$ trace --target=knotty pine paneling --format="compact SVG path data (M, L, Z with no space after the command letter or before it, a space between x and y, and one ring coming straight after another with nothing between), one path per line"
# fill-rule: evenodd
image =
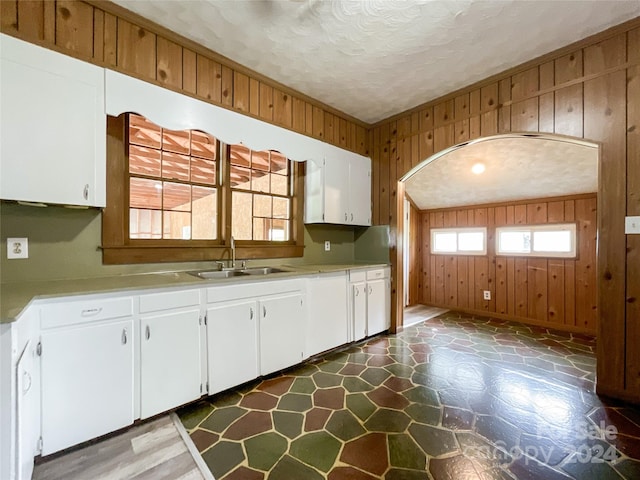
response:
M633 341L640 335L640 236L624 235L624 215L640 214L640 167L638 106L640 102L639 72L640 66L640 17L571 45L521 66L373 125L372 130L381 132L407 117L417 114L419 119L418 139L419 163L440 150L468 140L519 130L560 134L598 142L601 146L597 231L598 256L589 262L591 275L595 275L588 287L581 283L581 268L573 261L547 262L547 294L533 311L540 312L545 300L550 319L562 318L567 328L584 328L591 332L595 321L598 325L598 391L640 403L640 356ZM528 268L512 258L495 264L495 281L499 283L504 276L521 275L517 289L511 281L497 288L507 290L506 311L511 316L529 314L529 281L539 283L540 278L528 275ZM395 171L393 177L386 176L385 157L380 156L379 178L374 178L373 201L377 212L396 211L395 198L386 194L393 183L406 172ZM424 280L421 288L423 301L434 300L435 294ZM374 224L388 224L388 215L374 216ZM565 206L565 218L572 216L575 206L568 202ZM586 291L598 300L577 301ZM495 310L505 310L505 302L497 297ZM475 262L470 262L467 273L474 277ZM468 94L471 108L462 108ZM458 282L463 269L458 258ZM555 287L562 282L565 286L561 293ZM476 301L467 297L468 309ZM592 313L594 305L598 306L594 320ZM383 149L388 146L382 141L378 148Z
M368 155L367 125L236 64L228 63L223 57L153 23L108 2L69 0L26 1L2 0L0 4L0 31L62 52L99 65L113 68L130 75L255 117L364 155ZM329 138L325 138L324 126L317 120L331 114L336 128Z
M500 204L484 207L469 207L421 212L421 267L410 272L422 272L419 280L417 273L411 276L410 285L421 282L420 299L422 303L489 314L493 313L533 324L568 330L595 334L597 330L597 311L595 290L596 274L596 195L592 194L551 200L539 199L517 204ZM577 222L578 240L578 256L574 259L496 256L495 251L495 227L517 224L541 224ZM431 228L487 226L487 256L431 255L429 247ZM491 291L491 301L483 300L483 290Z

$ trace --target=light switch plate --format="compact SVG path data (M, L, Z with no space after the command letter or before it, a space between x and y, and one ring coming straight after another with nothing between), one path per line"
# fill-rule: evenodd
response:
M625 234L640 234L640 216L627 216L625 219Z
M7 259L24 259L28 258L28 238L7 238Z

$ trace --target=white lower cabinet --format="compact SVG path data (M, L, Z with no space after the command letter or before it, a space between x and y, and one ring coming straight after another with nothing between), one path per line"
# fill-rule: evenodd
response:
M299 363L304 359L304 344L303 329L305 318L303 296L301 292L292 292L292 293L260 298L258 304L260 319L260 375L266 375Z
M133 396L133 318L129 317L115 321L94 322L44 330L41 335L42 450L43 456L111 432L131 424L134 419Z
M383 279L371 280L367 281L367 330L369 336L378 334L390 328L390 291L389 278Z
M329 273L311 277L307 281L307 303L308 317L306 333L306 356L312 356L347 343L349 339L347 281L346 272Z
M201 371L201 336L204 326L201 310L201 291L197 289L168 291L139 296L140 373L139 378L140 392L140 418L145 419L189 402L200 397L204 392Z
M207 309L208 380L210 395L241 384L259 377L258 358L258 304L256 299L244 299L235 301L209 305Z
M357 341L367 337L367 289L365 280L363 281L350 283L351 319L352 319L351 326L352 335L350 335L350 341Z
M144 419L199 398L202 393L200 343L201 320L199 308L182 311L141 316L140 321L140 417Z
M390 290L389 267L366 270L367 269L350 270L350 323L353 334L349 340L357 341L368 336L376 335L390 328Z

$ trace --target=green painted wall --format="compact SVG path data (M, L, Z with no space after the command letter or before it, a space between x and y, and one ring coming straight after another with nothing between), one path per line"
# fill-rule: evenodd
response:
M100 247L101 239L101 211L94 209L82 210L53 206L42 208L25 206L2 202L0 208L0 283L94 277L173 270L201 269L210 266L213 262L170 263L135 265L103 265ZM388 249L386 253L386 259L382 260L379 249L384 242L380 241L379 227L364 229L343 226L323 225L307 225L305 229L305 252L303 258L251 261L252 264L268 263L291 264L307 263L334 264L353 263L357 261L388 261ZM6 237L27 237L29 241L29 258L24 260L7 260L6 255ZM331 251L324 252L324 243L328 239L331 243Z

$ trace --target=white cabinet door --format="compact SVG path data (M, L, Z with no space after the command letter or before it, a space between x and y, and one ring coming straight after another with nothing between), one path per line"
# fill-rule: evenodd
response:
M43 455L47 455L82 442L116 430L133 423L133 320L129 318L121 321L99 324L93 324L43 331L41 338L42 347L41 356L42 417Z
M147 418L198 398L201 394L200 312L199 308L183 311L144 316L140 320L140 379L141 419Z
M1 199L76 205L105 206L106 170L106 119L104 107L104 69L5 35L1 35L0 96L0 171L0 195Z
M368 336L375 335L389 328L390 324L389 307L390 303L388 283L388 279L381 279L377 280L371 280L367 282L367 300Z
M352 158L349 163L349 205L350 211L348 224L368 226L371 225L371 161L367 158Z
M308 318L306 332L306 356L312 356L344 344L349 341L348 316L347 282L346 272L340 272L313 277L308 280L307 302Z
M260 374L265 375L283 369L301 362L304 355L303 325L304 321L303 304L303 295L298 292L271 297L266 297L259 300L260 328Z
M17 421L16 425L17 435L16 441L17 449L16 480L27 480L31 479L34 466L34 459L36 455L39 432L38 417L37 413L39 409L36 380L36 364L34 360L35 352L31 341L28 341L16 365L17 383Z
M227 302L217 305L211 305L207 310L208 381L209 385L209 394L213 394L241 384L259 377L258 362L258 341L257 337L258 313L257 303L254 299L245 301Z
M349 161L346 159L332 157L325 159L324 172L324 221L328 223L345 224L349 223Z
M366 284L363 282L351 283L351 313L353 333L353 341L361 340L367 336L367 295Z

